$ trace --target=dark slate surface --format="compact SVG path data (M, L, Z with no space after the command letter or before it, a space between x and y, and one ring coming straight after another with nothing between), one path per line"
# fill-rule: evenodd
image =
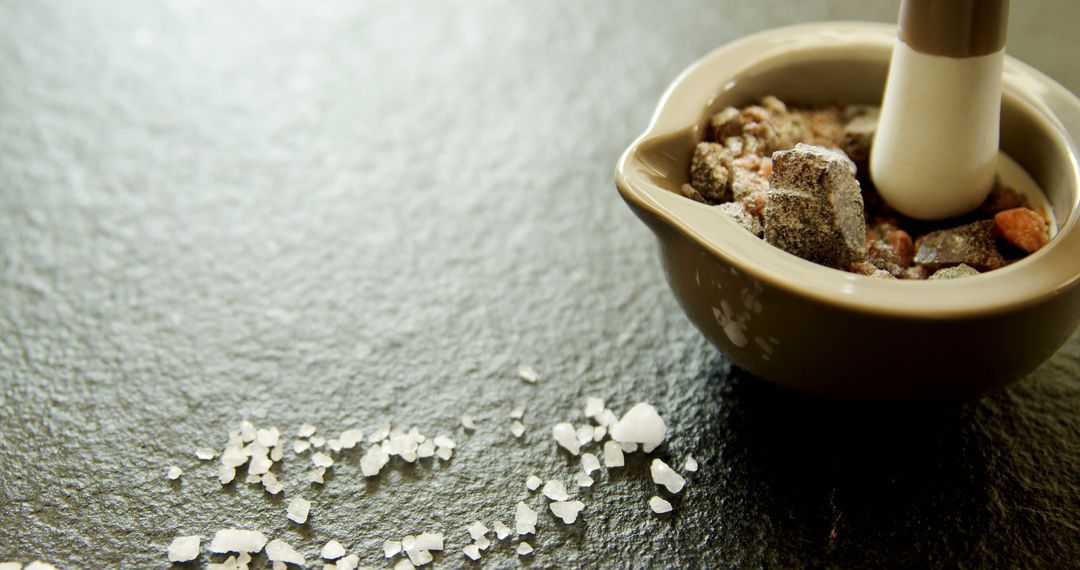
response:
M615 158L645 123L663 87L685 64L724 41L769 26L820 18L892 20L896 3L870 8L855 1L760 3L728 8L721 2L462 2L278 3L11 2L0 9L0 560L43 558L65 568L163 568L170 538L238 524L286 539L313 559L321 543L336 537L371 565L381 564L381 540L427 529L446 532L452 550L436 557L437 567L462 567L463 526L477 519L510 521L528 473L569 478L573 465L549 440L553 422L580 417L585 395L603 396L618 411L641 399L657 403L672 428L664 456L700 456L703 466L669 517L651 515L645 501L654 492L643 457L597 479L580 522L568 528L543 512L534 556L520 561L503 542L483 560L489 567L940 566L1070 566L1080 559L1080 337L1022 383L976 404L890 407L816 401L778 391L734 369L691 328L666 290L649 234L617 199L610 177ZM374 481L359 476L358 453L344 455L324 489L303 483L308 462L288 452L282 470L288 494L313 500L312 517L304 528L287 522L283 502L244 484L220 488L212 466L194 460L196 446L218 446L243 417L293 433L304 420L330 431L353 425L369 430L385 420L454 435L460 446L449 464L396 465ZM1013 50L1079 88L1067 54L1076 53L1075 4L1027 1L1014 9ZM515 403L527 404L525 441L510 437L508 413ZM535 387L514 378L518 363L532 363L544 376ZM481 426L474 435L462 434L457 417L473 413ZM178 486L162 479L170 463L187 471Z

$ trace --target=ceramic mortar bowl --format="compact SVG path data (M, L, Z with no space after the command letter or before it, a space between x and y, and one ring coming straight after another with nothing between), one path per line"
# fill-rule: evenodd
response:
M703 138L708 117L724 107L746 105L769 93L801 106L840 103L880 104L896 27L862 23L825 23L777 29L746 37L712 52L686 69L665 92L646 131L630 145L616 166L616 185L623 199L657 236L664 272L676 298L693 324L738 366L766 380L804 392L846 398L974 398L1022 377L1048 359L1070 337L1080 318L1080 245L1077 143L1080 139L1080 100L1045 75L1012 58L1005 63L1000 147L1032 175L1049 199L1060 232L1040 251L1003 269L957 280L917 281L875 279L823 267L776 249L744 230L713 207L683 198L677 191L686 180L693 147Z

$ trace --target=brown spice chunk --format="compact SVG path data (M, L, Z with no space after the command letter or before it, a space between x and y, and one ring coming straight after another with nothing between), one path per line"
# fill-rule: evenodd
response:
M737 223L745 229L758 237L763 236L763 228L759 219L750 213L739 202L729 202L715 206L730 217Z
M1005 260L997 249L993 234L994 224L993 220L982 220L954 228L936 231L923 235L915 244L916 250L914 262L925 266L932 271L945 267L966 264L981 271L993 270L1005 266Z
M702 142L697 145L691 164L691 184L708 202L719 203L732 200L730 189L733 173L732 158L730 152L720 145L715 143Z
M1049 242L1047 222L1034 211L1025 207L1019 207L997 213L994 217L994 221L997 231L1004 239L1028 253L1033 253Z
M840 142L840 147L856 165L859 173L867 173L868 169L871 145L876 132L878 121L877 112L855 116L845 125Z
M685 197L698 202L707 203L703 196L690 184L683 184L680 189L681 194Z
M979 271L965 264L961 264L957 266L944 268L935 271L929 278L931 280L957 279L958 278L967 277L979 274Z
M886 271L895 277L899 277L903 275L905 267L901 263L900 255L888 244L882 240L872 240L866 241L866 261L876 267Z
M889 279L895 279L894 275L888 271L880 268L868 262L857 262L848 266L848 271L851 272L876 278Z
M773 153L773 169L765 209L765 241L804 259L839 269L846 269L850 264L864 260L865 225L862 199L858 184L845 157L824 148L800 144L793 150Z

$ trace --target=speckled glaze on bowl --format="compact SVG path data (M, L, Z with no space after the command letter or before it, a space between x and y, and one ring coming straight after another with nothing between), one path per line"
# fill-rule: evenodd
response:
M616 168L616 186L627 204L656 234L667 279L677 300L696 327L737 365L766 380L804 392L846 398L975 398L1024 376L1050 357L1070 336L1080 319L1080 238L1078 201L1080 182L1075 141L1080 140L1080 100L1045 75L1010 57L1005 64L1001 149L1024 166L1045 191L1060 230L1044 249L1006 268L969 278L935 282L874 279L822 267L767 245L712 208L674 193L686 181L689 159L710 114L726 106L745 104L768 93L804 105L836 103L880 103L896 27L863 23L821 23L777 29L746 37L712 52L686 69L665 92L646 131L625 151Z

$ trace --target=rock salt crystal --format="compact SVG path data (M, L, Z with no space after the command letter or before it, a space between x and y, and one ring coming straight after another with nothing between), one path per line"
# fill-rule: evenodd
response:
M399 554L402 550L402 546L400 541L386 540L383 544L384 558L391 558Z
M465 528L473 540L478 540L486 535L489 531L488 527L479 521L476 521Z
M671 493L678 493L685 487L685 479L657 457L652 462L650 466L650 470L653 481L657 484L663 486Z
M298 454L308 450L311 448L311 443L307 440L299 439L294 441L293 446L293 451Z
M328 455L322 452L317 452L313 454L311 459L315 466L318 467L326 468L330 467L334 464L334 460Z
M472 560L479 560L481 556L479 547L475 544L471 544L463 547L462 551L465 556Z
M308 472L307 477L310 483L319 484L325 484L325 476L326 468L319 467Z
M574 427L569 423L563 422L555 425L552 429L552 433L554 438L559 445L574 455L580 454L580 444Z
M260 532L240 529L226 528L216 532L208 548L209 552L221 554L233 552L240 553L258 552L267 544L267 538Z
M590 474L601 467L600 462L596 455L589 453L584 453L581 457L581 467L586 474Z
M524 414L524 408L520 406L517 406L511 410L510 415L511 419L516 419L521 420Z
M435 437L433 441L436 447L443 447L445 448L454 449L456 446L455 442L447 437L441 435Z
M518 368L518 374L521 379L529 383L535 383L539 380L539 375L536 370L529 366L524 365Z
M500 521L495 521L493 524L493 528L498 539L502 540L508 537L511 533L511 529L506 525Z
M625 459L620 445L617 442L610 441L605 442L603 450L604 454L604 465L609 468L617 467L621 467L625 465Z
M443 535L439 533L424 532L416 536L415 547L424 550L442 551L444 547L444 542Z
M216 457L216 452L213 448L203 447L197 449L195 453L197 458L204 461L211 460Z
M614 440L623 443L641 443L645 452L650 452L663 442L666 436L666 425L654 406L643 402L637 404L624 414L622 418L611 427L609 433Z
M177 536L170 544L167 550L167 554L169 562L186 562L194 560L199 556L201 540L201 536Z
M437 447L435 453L441 460L448 461L452 457L453 451L451 448L443 447Z
M551 500L558 501L564 501L570 498L564 485L561 481L555 480L549 480L544 486L542 493Z
M300 497L296 497L287 505L287 518L292 521L298 524L303 524L307 522L311 504L309 501Z
M699 465L697 461L692 455L688 455L685 461L683 466L683 470L689 472L695 472L699 469Z
M579 512L583 509L584 505L581 501L556 501L548 505L554 515L562 520L566 524L573 524L577 519Z
M537 513L523 502L518 502L516 507L515 518L515 530L518 535L531 534L535 534L535 524L537 521Z
M415 566L411 563L409 559L403 559L398 561L393 568L395 570L415 570Z
M658 496L654 496L649 499L649 506L655 513L660 514L671 512L673 509L672 504L668 501Z
M583 446L593 441L594 430L593 430L592 426L586 425L582 425L577 428L576 431L577 438L580 446Z
M305 423L300 426L298 432L298 436L304 438L309 438L315 434L317 429L314 425Z
M575 482L581 487L590 487L593 485L594 481L589 475L583 472L580 472L575 475Z
M512 434L517 438L521 438L525 431L525 426L519 421L514 421L510 427Z
M219 469L219 480L222 485L225 485L232 482L235 478L236 475L235 468L230 466L222 465Z
M476 425L474 419L469 415L462 415L460 419L461 419L461 423L463 427L467 430L476 430Z
M419 444L416 451L417 457L422 458L427 458L432 457L435 453L436 449L433 443L429 441L426 441Z
M391 428L391 424L388 422L380 426L373 432L369 435L369 443L379 443L385 440L389 435Z
M351 554L339 559L333 568L327 568L325 565L323 570L356 570L359 564L359 555Z
M600 415L603 411L605 407L604 401L598 398L592 397L588 397L586 400L586 404L584 410L585 417L590 418L594 418Z
M265 490L272 495L276 495L283 491L284 486L279 481L276 475L272 472L268 472L261 476L261 482Z
M182 469L176 466L170 466L170 467L165 477L170 480L176 480L180 478L183 473Z
M534 550L530 544L526 542L522 542L518 544L516 550L517 554L523 556L531 554Z
M533 491L539 488L543 481L538 477L534 475L530 475L526 480L526 486L528 490Z
M340 438L341 445L345 449L353 449L358 443L362 441L364 435L362 431L358 429L347 429L341 433Z
M325 438L318 436L314 436L310 438L311 447L320 448L324 446L326 442Z
M606 437L607 433L607 428L603 426L595 426L593 429L593 441L598 443L602 441Z
M345 556L346 551L343 545L337 541L332 539L323 546L320 552L320 557L329 560L336 560Z
M279 539L275 539L266 544L266 553L268 560L275 562L279 561L284 563L304 566L306 562L305 558L289 544Z

